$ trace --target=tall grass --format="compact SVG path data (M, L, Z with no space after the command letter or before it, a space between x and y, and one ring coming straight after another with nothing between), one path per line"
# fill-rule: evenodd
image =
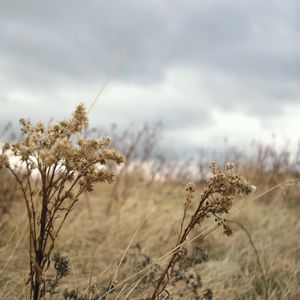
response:
M228 164L222 169L217 169L216 164L211 164L211 173L208 177L206 161L192 159L177 165L169 161L166 153L155 152L159 136L158 128L143 127L133 135L126 133L114 136L117 141L110 146L110 138L83 138L83 131L87 125L87 117L84 107L79 105L71 118L45 127L42 123L32 124L25 120L21 120L23 136L17 142L5 143L0 159L1 175L8 191L6 205L1 214L0 236L0 298L9 299L140 299L281 299L298 299L297 288L299 260L299 248L295 240L300 227L297 211L299 211L298 190L299 181L289 179L297 176L296 169L289 167L291 163L286 154L278 155L271 151L258 148L255 164L240 156L235 156L237 169L257 185L260 193L251 200L235 201L255 190L246 179L236 174L232 164ZM123 161L123 156L111 147L116 147L123 153L126 161L117 173L115 166ZM216 228L221 228L229 237L228 242ZM193 178L196 184L184 185L188 178ZM24 266L25 258L24 251L30 254L28 263ZM23 219L24 206L26 210L27 226ZM190 166L194 163L198 168L199 174ZM148 168L145 173L144 165L150 166L150 177ZM150 164L150 158L158 159ZM19 162L11 160L13 155ZM254 205L254 200L262 202ZM13 200L21 198L23 202ZM20 193L16 193L16 185Z

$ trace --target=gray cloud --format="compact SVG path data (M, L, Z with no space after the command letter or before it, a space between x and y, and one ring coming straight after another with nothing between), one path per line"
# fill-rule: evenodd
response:
M16 98L21 101L15 93L27 91L30 95L37 96L46 94L60 101L62 96L58 91L65 86L82 86L102 82L129 37L134 38L121 67L114 78L114 82L155 88L166 79L168 71L177 68L193 70L198 77L209 98L204 108L200 98L194 97L188 106L184 104L188 101L184 98L174 104L153 105L147 110L142 104L139 112L133 109L141 99L133 99L130 108L127 103L117 106L105 107L107 115L114 114L121 120L125 113L129 119L141 121L163 117L167 128L175 130L184 127L207 126L213 122L208 111L214 109L244 111L260 118L275 115L282 111L283 101L296 103L300 97L300 20L298 14L300 7L299 1L224 0L184 1L175 0L163 1L114 0L106 1L29 1L2 0L0 4L0 97L1 107L5 110ZM46 113L53 112L47 98L43 104ZM8 107L8 116L13 117L15 112Z
M160 80L166 69L173 64L187 64L198 68L205 67L224 70L243 77L262 77L266 79L299 78L300 22L297 13L300 8L299 2L262 1L165 1L161 3L157 1L134 1L126 0L121 2L114 1L86 1L84 5L79 1L53 1L49 2L27 1L21 3L17 1L1 1L1 20L1 55L9 62L5 70L13 76L20 76L22 80L42 80L59 82L62 77L84 80L95 80L105 75L128 37L132 36L134 40L122 68L118 73L121 80L150 81Z

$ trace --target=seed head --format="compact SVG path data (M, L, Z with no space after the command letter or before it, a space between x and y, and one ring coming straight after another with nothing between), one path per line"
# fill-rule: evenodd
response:
M196 185L194 183L190 182L191 183L187 183L185 188L186 192L186 204L192 203L190 202L193 200L195 191L196 191Z

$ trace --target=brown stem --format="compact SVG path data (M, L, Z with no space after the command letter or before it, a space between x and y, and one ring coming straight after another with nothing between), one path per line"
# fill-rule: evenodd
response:
M268 286L265 274L261 263L258 251L250 234L248 230L240 223L236 221L228 220L225 221L228 222L233 223L239 226L246 234L253 249L255 253L257 259L257 263L259 267L263 281L264 286L265 290L265 299L268 300Z
M43 194L42 203L42 209L40 219L40 231L38 241L38 246L37 250L35 254L36 256L34 272L34 287L33 300L38 300L40 295L41 276L43 271L42 267L44 258L44 253L43 251L44 245L47 241L45 239L45 230L47 222L47 213L48 199L48 195L46 185L46 177L45 179L46 169L40 169L40 170L42 181L42 190Z

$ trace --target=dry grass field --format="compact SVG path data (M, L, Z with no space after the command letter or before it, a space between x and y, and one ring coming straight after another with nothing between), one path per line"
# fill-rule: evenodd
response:
M257 189L235 201L226 218L226 224L232 228L234 234L227 236L223 233L229 228L215 225L224 219L216 220L220 208L212 218L208 213L191 228L190 234L178 244L178 237L181 225L185 228L195 212L207 185L205 178L196 181L196 192L192 185L186 192L186 184L189 178L182 165L182 172L176 172L178 176L160 177L146 175L138 167L122 169L117 174L113 183L97 184L91 193L83 194L70 213L54 244L54 248L49 257L49 268L40 274L40 283L45 293L41 299L202 299L300 299L300 207L298 174L281 168L274 162L272 171L263 168L261 163L239 161L238 171ZM1 172L0 267L0 299L30 299L29 248L28 238L30 230L24 200L13 179L2 168ZM154 298L152 293L173 254L177 253L170 269L164 278L165 286ZM138 134L133 143L127 147L128 151L122 150L128 160L134 161L134 150L141 138ZM179 244L178 253L173 249ZM41 221L41 216L37 216L37 222ZM163 173L173 172L171 168ZM221 200L227 201L225 196ZM182 222L185 210L185 218Z
M122 199L114 205L110 215L105 214L107 202L112 187L108 185L99 185L91 195L82 199L72 213L56 245L56 251L68 256L70 263L70 274L63 280L58 293L53 299L63 299L64 289L83 291L91 286L100 292L108 287L113 277L117 289L105 299L144 299L152 292L154 279L150 276L146 277L135 287L145 272L132 276L158 259L157 264L163 266L167 261L159 258L170 251L176 242L183 210L184 194L184 184L162 183L158 182L149 187L141 181L133 177L129 183L133 188L132 194L122 203ZM200 241L196 239L187 245L187 260L172 279L168 287L171 299L264 299L264 291L262 279L255 253L245 232L238 227L233 226L234 234L227 238L219 228ZM287 186L270 192L256 200L251 196L241 199L234 207L228 218L242 223L250 234L257 250L265 273L268 286L269 299L300 299L300 250L299 191L297 186ZM28 231L23 201L15 201L8 214L1 215L0 254L0 299L26 299L28 272L27 268L28 252L27 247ZM268 188L263 180L257 184L256 196ZM201 230L207 230L212 226L208 219ZM121 264L118 264L126 250L126 255ZM209 298L207 291L212 291L213 297ZM159 272L159 267L155 265L153 268ZM192 235L197 236L198 230Z
M139 1L135 0L111 1L24 1L0 0L0 300L300 300L300 0L278 1L241 0Z

